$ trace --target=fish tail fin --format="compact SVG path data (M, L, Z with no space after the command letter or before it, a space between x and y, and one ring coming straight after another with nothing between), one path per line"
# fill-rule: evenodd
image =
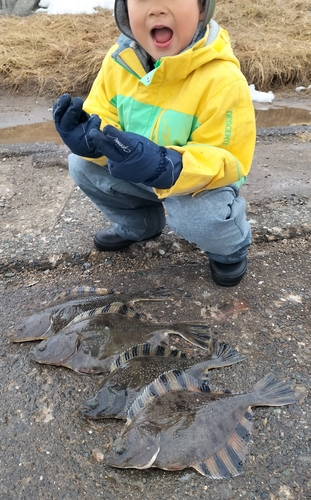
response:
M294 404L300 401L300 396L295 394L293 386L289 383L275 378L274 374L270 373L256 383L254 390L259 396L258 400L256 401L256 405L273 406L280 406L290 404Z
M138 302L147 301L156 301L172 300L174 299L170 298L170 293L167 288L168 287L162 286L161 286L154 289L145 291L138 293L136 297L129 301L129 305L133 306L134 305Z
M218 342L214 340L214 350L213 354L209 359L199 362L185 370L185 372L196 378L203 380L208 378L208 374L209 370L214 368L218 368L231 365L242 361L246 359L246 356L241 354L235 349L231 347L225 343L218 344Z
M213 340L210 334L210 327L205 323L184 322L182 323L178 323L170 325L175 332L171 331L176 335L179 335L192 344L197 346L205 350L210 350Z
M245 360L246 356L240 353L236 349L231 347L226 343L220 343L220 344L216 342L215 347L214 353L211 360L211 364L210 368L214 368L228 366Z

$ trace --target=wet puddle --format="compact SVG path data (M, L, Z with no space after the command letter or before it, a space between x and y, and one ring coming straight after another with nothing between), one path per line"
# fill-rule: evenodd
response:
M22 143L45 142L53 142L57 144L62 144L62 141L59 136L55 129L54 122L52 121L47 121L45 122L38 123L27 125L20 125L12 127L6 128L0 128L0 144L13 144Z
M311 125L311 111L305 109L297 108L289 108L285 107L284 108L256 109L255 111L257 128L264 128L284 126L299 125Z
M6 128L0 128L0 144L14 144L21 143L44 142L53 142L57 144L63 144L56 130L52 121L43 122L27 125L22 125ZM297 125L311 125L311 111L305 109L297 108L281 108L255 109L257 127L260 128L284 126Z

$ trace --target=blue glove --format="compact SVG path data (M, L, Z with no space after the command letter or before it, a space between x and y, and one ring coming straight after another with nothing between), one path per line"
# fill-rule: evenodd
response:
M141 135L129 132L121 132L116 128L110 125L106 125L102 131L92 129L88 135L89 143L94 145L104 155L108 158L108 167L112 176L116 178L135 183L142 183L146 185L161 189L167 189L174 185L182 169L182 156L179 152L160 146Z
M56 129L65 144L69 147L71 151L77 155L92 158L98 158L104 155L93 145L88 144L87 135L92 128L99 130L101 119L96 115L91 116L82 109L83 101L79 96L72 99L69 94L63 94L56 102L53 107L53 117Z

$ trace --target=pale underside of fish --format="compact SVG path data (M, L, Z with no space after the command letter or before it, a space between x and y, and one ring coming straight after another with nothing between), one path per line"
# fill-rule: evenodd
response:
M220 344L215 340L210 343L210 347L199 357L190 356L180 351L159 345L154 345L147 343L134 346L119 355L110 368L110 373L102 383L100 388L95 395L88 399L81 409L81 413L84 417L96 419L107 418L115 418L126 419L128 409L145 387L164 372L175 369L182 370L196 378L206 379L210 369L228 366L244 360L245 356L240 354L237 350L224 343Z
M8 340L12 342L22 342L48 339L57 333L73 321L77 322L87 317L87 311L94 315L96 310L98 314L104 314L106 309L114 301L112 297L116 295L122 297L122 303L126 303L129 309L135 304L135 302L147 300L163 300L169 296L166 288L160 287L154 290L139 292L136 294L123 294L105 288L101 288L86 286L79 286L57 296L50 304L39 311L29 316L8 333Z
M125 315L109 312L100 315L90 316L76 323L74 322L63 329L56 335L43 341L30 351L30 356L33 361L45 364L60 365L71 369L79 373L88 374L98 374L108 372L112 363L120 353L137 344L148 342L156 344L164 343L168 344L170 335L179 335L189 342L204 350L209 349L213 340L210 335L208 325L192 322L168 323L159 323L144 321L132 315L131 310L129 314Z
M145 388L141 396L136 399L130 408L125 426L103 460L106 464L114 467L146 469L152 467L168 470L180 470L191 467L203 475L213 478L230 478L241 473L248 449L252 425L252 406L274 406L294 404L301 400L301 394L296 394L292 386L275 378L273 374L268 375L257 383L250 393L231 395L210 391L207 382L198 380L180 371L172 371L163 374Z

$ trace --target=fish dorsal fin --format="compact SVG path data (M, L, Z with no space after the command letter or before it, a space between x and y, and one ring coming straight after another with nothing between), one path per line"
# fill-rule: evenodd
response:
M121 302L114 302L98 308L94 308L83 312L75 317L67 326L71 325L89 318L105 314L116 314L116 313L129 318L139 319L141 315L137 312L130 306L125 303Z
M162 374L147 386L145 388L141 395L135 399L128 411L126 427L128 427L137 414L144 408L150 404L157 398L169 392L178 391L207 392L211 391L206 381L199 380L180 370L172 370Z
M180 351L176 349L173 349L168 346L164 346L160 344L142 343L131 347L119 355L110 366L110 373L112 373L132 359L140 357L167 357L184 358L188 358L187 354Z
M102 296L110 294L114 292L105 288L101 288L92 286L85 286L81 285L76 287L75 287L66 291L62 293L56 297L51 301L51 304L68 297L88 296L97 295Z
M200 474L216 479L226 478L228 479L241 473L247 452L252 426L252 418L253 414L250 406L248 407L241 420L223 447L219 449L202 462L197 464L192 464L192 467L196 469Z

